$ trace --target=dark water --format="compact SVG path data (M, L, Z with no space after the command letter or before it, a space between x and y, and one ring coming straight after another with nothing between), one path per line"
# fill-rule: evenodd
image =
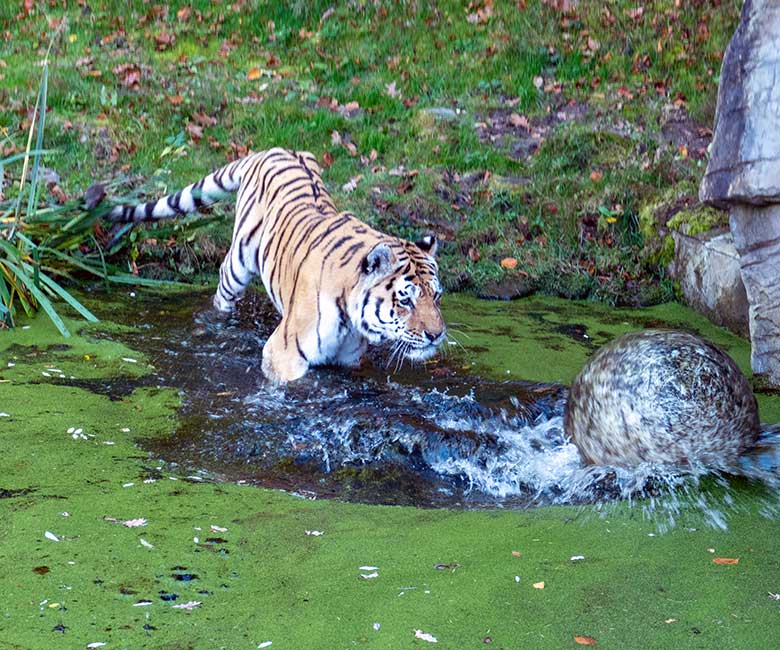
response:
M288 490L307 497L330 497L363 502L426 506L513 507L554 504L608 503L615 498L644 499L642 509L672 526L683 509L693 507L706 513L711 524L726 526L721 486L730 487L732 478L716 477L703 487L699 476L684 475L672 468L642 467L630 470L583 466L575 446L565 440L561 426L566 389L557 385L491 381L465 373L456 353L418 367L387 368L387 352L374 350L362 370L319 368L284 388L266 383L260 369L262 345L279 319L269 302L256 293L243 300L235 317L224 319L210 309L211 291L185 295L133 298L133 307L123 318L139 332L120 335L134 348L146 353L156 368L155 383L182 388L183 400L178 429L169 437L150 443L154 454L189 471L205 470L218 477ZM777 434L768 430L762 447L744 459L742 473L763 479L775 477L778 467ZM717 504L708 497L710 487L718 493Z

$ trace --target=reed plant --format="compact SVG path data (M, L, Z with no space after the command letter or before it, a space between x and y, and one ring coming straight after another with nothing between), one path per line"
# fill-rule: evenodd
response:
M46 122L50 45L42 64L42 75L24 152L11 155L0 160L0 328L14 328L20 310L29 317L42 309L64 337L71 336L57 306L63 301L88 322L97 322L98 318L64 287L73 286L87 278L103 281L107 287L112 283L147 285L168 284L161 281L136 277L107 262L108 255L122 247L123 230L113 237L108 251L101 242L100 217L109 209L100 204L104 188L95 186L98 197L90 205L89 190L86 199L71 199L59 205L46 205L42 200L44 160L58 154L43 147ZM2 196L7 171L20 163L21 167L16 196L6 201Z

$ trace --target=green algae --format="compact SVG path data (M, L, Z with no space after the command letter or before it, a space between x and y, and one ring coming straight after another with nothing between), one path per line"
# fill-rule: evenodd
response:
M399 648L430 647L413 636L418 628L437 637L441 648L483 647L510 648L574 647L573 635L588 635L609 648L666 647L770 648L777 634L777 603L768 597L780 584L780 563L776 551L780 522L759 518L760 498L747 490L727 532L698 528L695 519L662 536L634 510L619 504L602 517L589 508L554 507L522 512L425 510L304 500L284 493L216 481L208 474L189 478L138 446L145 437L166 435L176 427L177 391L142 384L149 360L89 327L67 341L67 350L45 319L37 318L30 328L0 337L0 361L18 364L2 371L0 410L11 415L0 420L0 529L0 648L48 649L104 642L109 649L252 648L270 640L273 648ZM517 304L483 303L452 297L446 302L448 315L460 318L466 357L480 369L541 381L566 380L576 372L578 360L563 364L567 353L586 358L591 348L625 328L658 321L701 327L701 323L671 305L646 313L611 311L586 319L594 305L537 300ZM138 386L116 399L40 373L51 364L84 380L107 380L116 374ZM722 331L703 331L715 337L744 365L744 351ZM737 566L715 566L715 556L740 558ZM378 578L360 578L365 565L378 567ZM476 318L489 320L493 338L478 328ZM120 522L141 518L147 524L130 528ZM193 601L202 603L191 611L172 607ZM85 438L67 432L81 427Z
M681 329L701 336L725 350L748 377L752 377L749 342L723 328L714 325L703 316L677 303L669 303L638 309L614 308L597 302L571 301L552 297L536 296L509 302L484 302L462 295L451 295L445 301L445 314L452 339L460 343L453 352L480 375L488 377L569 384L574 378L594 351L612 339L625 333L647 328ZM780 422L780 396L756 387L762 421L773 423Z

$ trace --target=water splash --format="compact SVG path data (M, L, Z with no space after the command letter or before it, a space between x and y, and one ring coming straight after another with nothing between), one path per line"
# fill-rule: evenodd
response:
M661 531L692 521L724 529L730 517L760 500L761 513L774 518L780 510L776 496L780 482L780 431L767 429L755 450L742 458L738 467L666 467L647 464L630 469L584 465L575 446L564 437L562 419L565 391L564 387L520 382L495 382L466 374L452 361L387 375L383 353L375 354L367 368L360 372L320 369L283 388L266 383L259 370L260 350L276 319L266 302L257 299L241 310L237 319L222 322L207 309L207 295L193 322L193 298L189 295L177 313L175 300L163 316L153 309L138 311L140 335L129 335L132 345L148 353L159 372L158 382L185 389L180 428L173 437L154 442L154 450L163 458L191 469L205 468L222 477L286 489L310 497L322 496L377 503L413 504L422 506L517 507L596 504L582 511L608 517L616 503L627 503Z

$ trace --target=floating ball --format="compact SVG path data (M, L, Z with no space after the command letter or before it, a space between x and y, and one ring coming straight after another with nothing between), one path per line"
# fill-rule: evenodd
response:
M759 422L757 404L748 381L731 358L719 348L692 334L675 331L649 330L622 336L597 351L574 380L565 405L564 427L587 463L627 467L646 462L682 466L731 467L738 456L754 444L759 434Z

